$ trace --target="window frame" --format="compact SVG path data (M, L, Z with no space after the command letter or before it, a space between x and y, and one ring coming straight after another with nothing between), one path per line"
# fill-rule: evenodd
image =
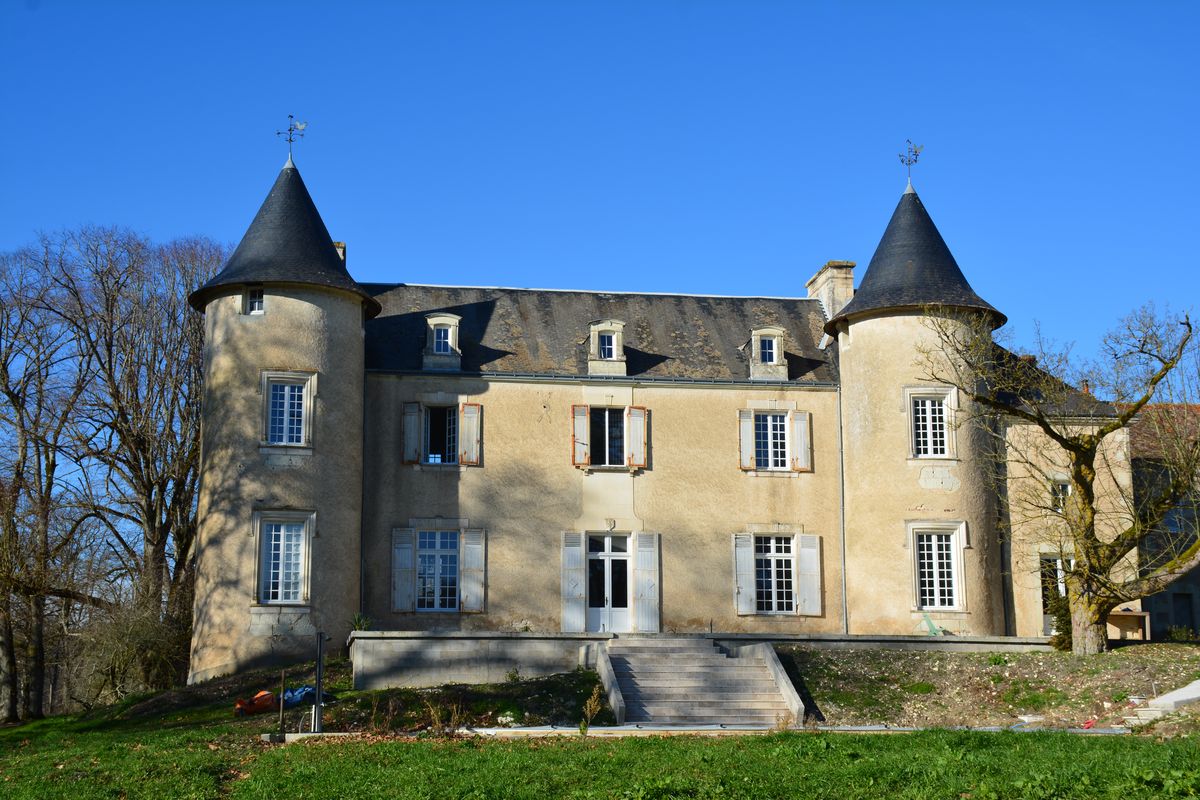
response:
M445 324L433 325L433 353L436 355L451 355L454 351L452 344L452 330L450 326Z
M418 613L461 613L462 533L460 529L419 529L414 530L415 535L414 552L415 556L414 611ZM422 555L433 556L435 568L433 592L434 607L422 607ZM453 558L453 607L442 605L443 598L441 588L443 558ZM422 547L422 538L425 534L434 538L434 547ZM452 548L441 547L445 536L454 536Z
M262 397L262 410L260 446L267 448L279 448L289 450L312 449L313 406L316 395L317 376L315 372L272 370L265 370L261 373L260 384L260 393ZM300 419L301 433L299 442L271 441L272 405L273 386L302 386ZM288 416L285 410L284 425L288 425Z
M795 534L768 534L754 533L752 538L755 578L755 614L761 616L797 616L799 607L797 592L797 541ZM764 598L760 579L760 561L770 562L768 582L770 587L770 598ZM785 580L790 584L790 588L782 589L777 584L779 579L778 572L781 564L786 568L787 574ZM784 602L779 595L786 591L790 596L788 608L779 608L780 604ZM766 540L766 546L770 549L765 553L759 553L760 540ZM779 552L776 548L786 544L787 552ZM765 603L770 608L763 608Z
M779 363L778 358L778 337L771 335L764 335L759 337L759 362L765 365L774 365ZM771 351L768 357L767 350Z
M250 316L260 316L265 314L265 292L263 286L251 286L246 288L244 296L243 314Z
M648 407L636 405L606 405L585 403L573 405L571 411L571 457L573 466L586 471L635 471L649 468L650 413ZM596 450L593 440L593 410L603 411L607 421L603 428L605 463L597 464L594 459ZM609 463L611 444L611 418L615 412L620 420L622 442L620 463Z
M792 433L791 428L790 412L781 410L754 410L753 415L755 463L754 467L755 471L777 471L782 472L793 471L791 460ZM762 443L765 447L768 465L762 466L759 459L760 448L760 433L765 434ZM765 420L765 428L760 431L760 418ZM783 464L775 463L781 457ZM774 420L776 417L780 419L779 424Z
M421 425L421 452L420 461L421 465L446 466L458 466L460 461L460 414L461 410L458 403L445 405L431 404L422 404ZM446 411L446 422L445 429L446 435L445 450L449 455L451 460L431 460L431 445L430 438L432 425L430 412L434 409ZM451 437L453 437L453 445L451 448Z
M1060 515L1065 514L1067 504L1073 493L1073 486L1069 479L1054 478L1050 480L1050 510L1054 513Z
M597 358L601 360L616 360L616 332L609 330L597 331Z
M963 550L967 547L966 532L966 523L961 521L915 521L907 523L908 544L911 554L913 610L920 612L966 612ZM953 593L953 603L945 605L927 605L922 602L920 536L949 536L949 551L950 589ZM930 578L936 583L940 576L935 572Z
M252 532L256 545L256 574L255 604L265 606L306 606L310 604L310 578L312 559L312 541L315 536L315 511L257 510L252 513ZM272 562L268 554L267 527L275 524L291 526L302 525L299 561L299 578L298 597L294 599L272 599L267 596L269 589L268 570Z
M955 460L957 456L956 444L954 432L957 407L957 391L952 387L906 387L904 393L905 413L907 422L909 445L908 458L916 460ZM942 416L940 421L943 444L942 452L934 453L918 453L917 413L917 403L935 401L941 404ZM936 432L932 420L927 420L928 430L924 438L930 441Z

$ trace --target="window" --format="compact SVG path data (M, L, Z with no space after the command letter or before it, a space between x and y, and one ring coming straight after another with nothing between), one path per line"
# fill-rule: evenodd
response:
M598 334L598 354L600 359L610 360L615 357L614 333L609 332Z
M1041 555L1039 559L1042 613L1043 617L1043 635L1052 635L1057 633L1057 617L1058 605L1067 596L1066 575L1074 566L1074 560L1056 555Z
M451 331L449 327L444 326L434 327L434 354L448 354L452 353L451 338Z
M769 336L762 336L759 341L759 359L761 363L769 365L776 363L776 341L775 337Z
M918 604L920 609L953 608L957 606L955 571L954 534L949 532L917 532L915 536L917 556L918 590Z
M821 615L822 605L820 538L816 535L787 533L755 534L734 534L735 605L738 615L782 614Z
M760 469L789 469L787 435L787 413L756 413L754 417L755 433L755 468Z
M480 466L482 457L482 406L476 403L453 403L454 395L443 393L431 393L429 403L406 403L404 407L403 426L403 464Z
M1051 482L1050 487L1050 494L1051 510L1060 514L1064 513L1067 501L1071 494L1071 485L1069 481L1061 480L1056 480Z
M263 445L279 447L311 447L310 432L312 398L314 393L315 375L291 372L264 372L262 377L264 401L264 426Z
M739 409L740 469L749 472L812 472L811 433L811 415L807 412L782 409Z
M760 613L792 613L795 609L793 581L792 536L755 536L756 611Z
M263 604L301 604L308 602L307 577L307 566L309 562L309 544L313 515L309 512L255 512L254 522L259 540L259 580L258 601Z
M588 349L588 374L599 375L626 375L626 369L624 343L624 321L612 319L595 320L589 324Z
M592 468L601 467L636 469L647 467L648 435L648 409L635 406L621 407L587 406L579 405L572 408L573 429L572 434L572 462L575 466Z
M453 464L458 462L458 406L447 407L425 407L424 412L424 431L422 457L422 462L432 464Z
M466 613L483 612L485 603L486 535L485 530L448 527L447 523L465 526L468 521L432 518L409 521L425 527L401 528L392 530L392 610L398 612L439 612Z
M947 421L945 397L913 396L912 404L913 455L918 458L927 457L944 457L948 455L947 438Z
M246 295L245 313L252 315L260 315L264 313L264 290L261 288L252 288L247 290Z
M453 611L458 610L458 558L458 531L418 531L416 602L416 610Z

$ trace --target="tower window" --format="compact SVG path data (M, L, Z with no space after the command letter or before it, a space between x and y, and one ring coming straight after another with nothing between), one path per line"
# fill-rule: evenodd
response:
M245 313L252 315L261 315L265 313L264 289L258 288L251 288L246 291Z

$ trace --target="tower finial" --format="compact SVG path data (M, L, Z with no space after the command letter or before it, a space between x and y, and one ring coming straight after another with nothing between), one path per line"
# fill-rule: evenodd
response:
M288 144L289 151L288 164L292 165L292 148L293 144L297 138L302 139L308 123L297 121L293 115L288 114L289 124L286 130L275 131L277 136L284 136Z
M918 162L920 154L923 149L924 145L914 145L911 139L906 139L906 152L899 154L900 161L906 166L908 182L908 191L912 191L911 176L911 167Z

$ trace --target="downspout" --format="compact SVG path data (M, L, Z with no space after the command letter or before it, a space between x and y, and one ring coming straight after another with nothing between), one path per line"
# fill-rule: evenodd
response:
M837 391L837 418L839 459L840 527L842 618L843 622L842 633L848 636L849 630L847 586L846 504L846 496L845 485L846 467L845 463L846 455L844 442L842 404L843 399L841 381L839 376Z

